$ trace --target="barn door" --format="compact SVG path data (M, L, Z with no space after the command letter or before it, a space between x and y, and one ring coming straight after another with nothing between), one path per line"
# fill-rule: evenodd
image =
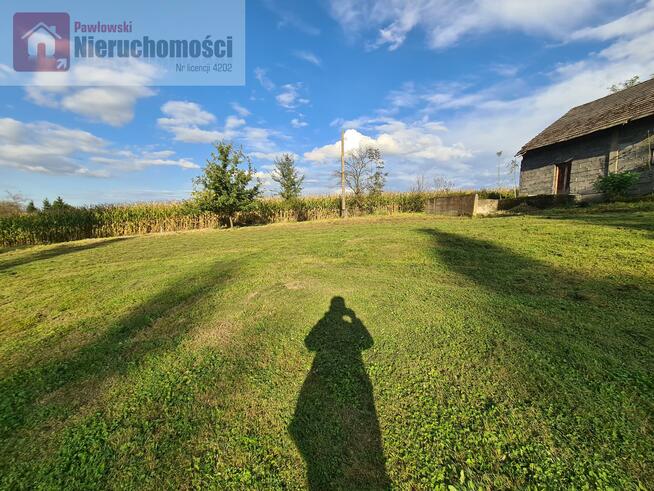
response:
M556 164L556 181L555 194L568 194L570 190L570 182L571 166L572 162L565 162L567 163Z

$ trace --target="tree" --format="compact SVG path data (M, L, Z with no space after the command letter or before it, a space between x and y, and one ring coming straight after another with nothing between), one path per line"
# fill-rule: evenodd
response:
M63 210L72 208L72 206L66 203L65 202L59 195L54 201L53 201L51 209L55 211L61 211Z
M633 86L639 83L640 77L636 75L631 78L617 84L612 85L607 89L612 93L616 93Z
M42 211L45 212L49 211L52 209L52 205L51 204L47 197L43 200L42 205Z
M200 210L216 213L227 217L231 229L237 213L246 211L252 208L255 200L260 194L260 182L252 183L255 179L255 172L248 157L240 149L236 150L231 143L220 142L216 143L207 164L203 169L203 174L194 179L195 190L193 196ZM247 164L247 170L239 168L242 164Z
M295 166L294 157L290 154L283 154L280 158L276 158L274 162L275 167L271 176L272 180L279 184L280 188L279 195L286 200L291 200L300 196L304 179L304 176L301 176Z
M438 176L433 179L434 191L448 193L453 189L455 185L453 181L448 179L443 176Z
M384 187L387 174L383 172L384 168L384 162L379 149L371 146L361 146L349 152L345 160L345 181L347 186L353 193L356 199L361 198L365 193L378 194L382 192Z
M517 197L518 191L518 178L520 166L520 162L518 158L515 158L506 163L509 174L513 176L514 186L514 197Z
M426 176L423 174L416 176L414 183L410 189L410 192L417 193L424 193L428 191L428 187L426 183Z
M374 149L377 153L376 157L373 161L372 175L370 176L368 188L369 194L377 196L377 195L381 195L384 189L388 173L384 172L384 162L381 157L381 154L378 149Z
M7 200L0 200L0 216L7 216L18 215L24 212L25 208L24 203L25 200L22 195L18 194L14 194L6 190Z
M35 205L33 200L30 200L27 206L26 207L26 212L31 214L34 213L38 212L38 210Z

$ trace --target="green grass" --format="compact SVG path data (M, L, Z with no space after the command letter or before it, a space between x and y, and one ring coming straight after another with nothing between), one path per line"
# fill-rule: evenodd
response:
M0 488L303 488L381 488L430 489L440 487L654 488L654 204L488 219L442 219L420 215L287 224L222 231L202 231L77 242L0 252Z

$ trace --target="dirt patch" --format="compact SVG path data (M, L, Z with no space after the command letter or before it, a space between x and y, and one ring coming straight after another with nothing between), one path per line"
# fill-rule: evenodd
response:
M305 288L305 284L303 282L299 281L291 281L284 284L284 287L289 290L300 290Z
M194 331L191 335L188 344L192 348L215 347L223 347L227 345L235 333L239 330L240 326L230 321L218 321L202 327Z

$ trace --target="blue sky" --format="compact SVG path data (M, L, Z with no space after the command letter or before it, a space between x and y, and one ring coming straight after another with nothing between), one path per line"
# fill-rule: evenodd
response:
M130 66L133 87L0 87L0 191L19 193L38 202L59 195L74 204L179 199L187 197L214 140L224 138L244 146L271 195L276 190L268 178L273 158L283 152L292 152L306 177L305 194L333 193L337 189L332 173L338 166L338 141L341 129L346 130L348 148L364 144L376 144L385 156L389 190L408 190L419 174L429 181L438 176L446 177L462 188L496 185L497 150L508 160L528 140L571 107L608 94L607 86L637 75L646 80L654 71L654 1L544 0L538 3L519 0L411 0L334 0L310 1L246 0L246 85L237 87L160 87L147 68ZM9 76L10 67L0 66L0 77ZM512 178L503 176L506 186Z

